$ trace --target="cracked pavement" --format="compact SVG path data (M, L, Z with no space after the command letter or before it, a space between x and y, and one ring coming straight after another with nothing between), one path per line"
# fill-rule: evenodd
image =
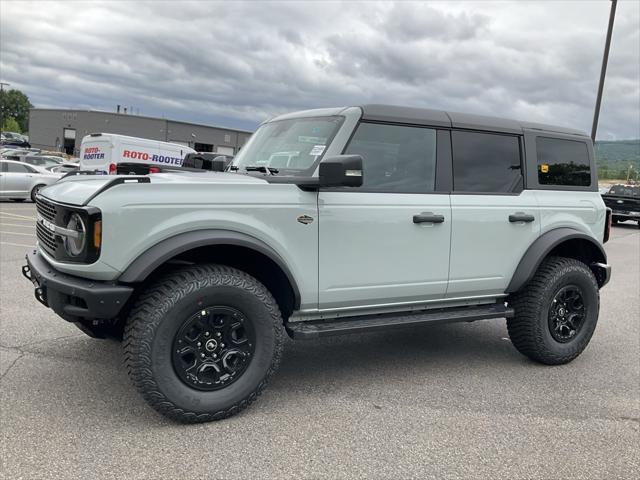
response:
M189 426L172 423L148 407L127 380L119 342L93 340L36 302L31 285L20 274L24 253L33 240L33 205L0 203L0 450L2 458L0 478L359 478L546 478L635 478L640 467L640 331L640 231L632 224L615 227L606 248L614 271L611 283L602 291L600 321L589 347L577 360L565 366L547 367L529 362L511 347L503 320L416 328L286 344L282 366L261 398L242 414L221 422Z

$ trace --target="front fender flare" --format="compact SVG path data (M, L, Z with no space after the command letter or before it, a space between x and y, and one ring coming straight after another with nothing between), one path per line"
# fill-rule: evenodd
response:
M154 270L175 256L198 247L217 245L234 245L249 248L263 254L275 263L283 272L291 285L294 295L294 308L299 308L300 302L300 292L293 276L284 259L272 248L262 241L249 235L229 230L208 229L182 233L161 241L147 250L133 261L126 269L118 279L118 282L127 283L136 283L144 281Z
M594 263L606 263L606 254L602 246L594 238L574 229L563 227L546 232L533 242L524 254L517 267L506 290L506 293L513 293L519 290L531 280L543 260L555 247L568 240L578 239L587 241L597 248L599 255L598 259L594 259Z

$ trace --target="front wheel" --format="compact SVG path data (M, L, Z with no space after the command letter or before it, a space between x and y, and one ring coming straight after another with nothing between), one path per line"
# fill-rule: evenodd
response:
M515 316L507 321L508 332L512 342L518 351L530 358L541 363L551 365L568 363L578 356L586 347L590 340L596 327L599 311L599 291L595 277L587 265L575 259L556 257L550 257L543 262L533 278L523 290L511 296L508 303L515 309Z
M32 202L36 203L36 197L38 193L45 185L38 185L34 186L30 194L30 199L31 197Z
M219 265L199 265L178 270L164 276L141 295L126 322L123 343L126 367L133 382L147 402L162 414L181 422L202 422L226 418L244 409L260 395L279 364L284 343L284 330L281 315L273 296L259 281L242 271Z

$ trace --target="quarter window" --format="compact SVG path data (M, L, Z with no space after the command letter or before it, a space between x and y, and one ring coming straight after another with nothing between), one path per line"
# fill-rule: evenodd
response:
M536 141L537 159L538 181L540 185L577 186L591 186L590 162L586 143L581 141L542 137L538 137Z
M452 131L453 151L453 166L454 190L461 192L494 193L501 193L520 192L523 187L523 180L521 170L521 158L519 137L518 136L461 131Z
M364 169L363 184L360 190L377 192L402 193L424 193L434 191L435 185L436 157L436 130L424 128L367 123L360 123L344 154L358 154L362 156Z

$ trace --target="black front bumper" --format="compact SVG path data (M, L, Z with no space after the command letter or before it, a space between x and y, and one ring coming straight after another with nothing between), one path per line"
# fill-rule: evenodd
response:
M52 309L60 316L66 320L74 322L81 322L107 320L116 318L133 292L132 287L105 282L90 280L69 275L56 270L35 249L27 253L26 258L27 264L22 267L22 274L35 285L35 298L44 305Z

